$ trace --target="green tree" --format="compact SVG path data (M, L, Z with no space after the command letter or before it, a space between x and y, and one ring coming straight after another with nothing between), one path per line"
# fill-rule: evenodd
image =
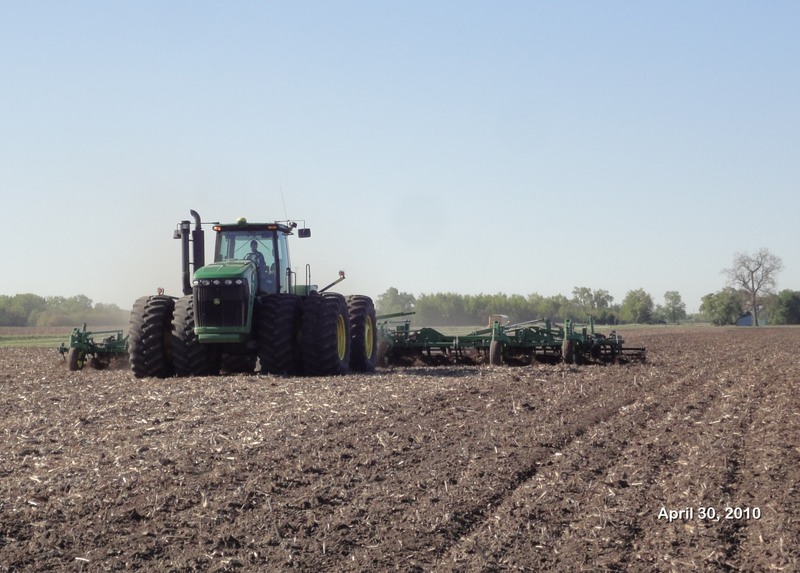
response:
M428 294L422 293L416 299L414 310L416 314L414 318L415 324L433 326L443 326L447 325L445 318L446 311L443 308L442 300L440 296L433 294Z
M533 316L528 305L526 297L514 294L509 296L507 301L506 310L500 312L508 315L513 323L524 321L525 320L531 320ZM483 318L487 320L488 316Z
M376 310L377 314L391 314L401 312L407 312L413 310L416 302L415 297L411 294L403 292L399 292L396 287L391 287L385 292L377 297L376 304Z
M664 296L665 303L663 308L666 319L675 324L680 320L684 320L687 316L685 303L682 300L680 293L677 291L667 291Z
M769 321L773 324L800 324L800 291L795 291L784 289L775 295L768 306Z
M594 295L591 289L587 287L574 287L572 292L573 296L572 301L584 316L582 318L586 319L590 315L592 314L595 307L594 299Z
M544 314L543 310L545 305L544 302L545 298L541 295L537 293L531 293L526 298L526 307L531 320L537 320L543 318Z
M651 322L654 305L651 295L641 288L629 291L623 300L620 309L620 317L623 321L633 323L647 323Z
M700 310L701 314L711 323L717 325L722 325L735 324L737 320L742 314L741 294L731 287L727 287L716 293L711 293L704 296L701 301Z
M64 300L64 309L67 313L74 314L85 314L91 311L93 307L92 300L84 295L75 295Z
M598 289L594 291L587 287L575 287L572 292L573 297L570 301L574 307L572 310L575 314L574 318L581 320L588 320L591 315L600 322L606 322L609 317L611 305L613 298L606 290Z
M553 321L561 321L567 318L573 318L571 311L572 304L566 296L560 294L549 297L543 299L539 318L549 319Z
M593 296L595 309L610 309L612 305L614 298L607 290L601 289L596 289Z
M43 297L30 293L13 295L13 297L5 296L0 301L0 317L3 325L10 326L22 326L35 325L39 315L47 309L47 302Z
M733 266L723 271L727 274L730 285L743 290L748 295L748 303L753 316L753 325L758 327L758 309L762 297L770 293L776 284L776 276L783 268L782 260L765 248L761 248L756 254L736 253Z

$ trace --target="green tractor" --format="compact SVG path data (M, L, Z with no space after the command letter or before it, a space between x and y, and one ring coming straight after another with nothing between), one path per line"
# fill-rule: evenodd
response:
M231 224L211 223L215 238L214 261L205 265L204 232L199 214L192 209L195 227L187 219L179 223L174 235L182 244L183 296L178 298L162 294L141 297L134 304L130 319L128 348L131 367L136 377L200 376L255 371L258 363L263 374L319 376L373 371L377 361L377 331L373 299L360 295L344 296L327 290L345 278L342 271L338 280L321 289L310 283L310 269L306 267L305 284L297 284L296 274L290 265L287 240L297 227L295 222L249 223L243 217ZM299 228L299 238L310 238L310 229Z

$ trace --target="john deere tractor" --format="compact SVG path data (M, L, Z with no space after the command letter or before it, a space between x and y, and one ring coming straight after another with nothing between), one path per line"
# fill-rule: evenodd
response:
M130 363L135 377L155 377L215 375L221 372L255 372L258 362L262 373L285 375L337 375L350 371L365 372L374 370L377 358L377 334L373 299L360 295L344 296L327 290L345 278L342 271L338 280L321 289L310 284L310 270L306 267L305 284L298 284L290 263L287 239L297 229L300 238L310 237L310 229L300 228L294 222L250 223L242 218L231 224L211 223L215 238L213 263L205 264L203 224L198 213L192 210L194 230L190 220L180 221L173 236L182 242L183 296L178 298L162 294L140 297L132 308L128 342Z

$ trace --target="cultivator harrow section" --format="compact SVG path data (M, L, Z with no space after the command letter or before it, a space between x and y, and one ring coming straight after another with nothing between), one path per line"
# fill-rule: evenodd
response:
M625 347L623 338L614 331L606 335L595 332L593 321L586 325L578 325L567 319L562 326L547 320L530 321L504 326L497 320L492 326L462 335L448 335L428 327L412 330L410 320L402 318L414 313L396 313L377 317L379 334L378 365L393 365L469 363L474 364L488 363L494 365L508 364L523 365L535 362L556 363L625 362L633 360L645 361L647 350L643 347Z
M63 358L66 358L70 371L81 370L86 363L88 358L89 365L97 369L103 369L108 367L114 358L127 357L128 351L128 337L123 335L123 330L88 332L86 322L82 328L74 328L71 334L69 345L62 343L58 350ZM94 337L102 337L96 341Z

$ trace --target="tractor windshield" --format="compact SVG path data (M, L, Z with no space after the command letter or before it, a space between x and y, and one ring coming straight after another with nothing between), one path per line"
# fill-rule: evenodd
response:
M282 233L270 230L258 230L252 229L238 230L223 230L217 233L217 243L215 251L215 262L231 260L251 260L256 266L259 280L258 291L263 292L288 292L287 269L289 265L286 244L286 236Z
M270 266L274 261L274 246L273 241L275 232L269 231L222 231L219 236L220 240L216 254L215 261L236 260L242 260L254 258L255 253L260 253Z

